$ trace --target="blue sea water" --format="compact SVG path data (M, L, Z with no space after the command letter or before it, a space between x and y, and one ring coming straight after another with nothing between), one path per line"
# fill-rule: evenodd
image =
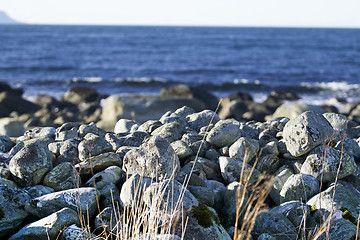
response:
M288 28L241 28L219 27L154 27L116 26L57 26L35 25L0 25L0 80L5 81L16 87L24 88L26 97L45 93L59 98L66 90L75 85L87 85L95 87L100 93L109 94L135 92L157 94L162 87L167 87L180 83L201 87L210 91L221 97L235 91L251 92L258 100L275 88L283 88L297 93L312 100L326 99L330 97L340 97L352 100L360 100L360 29L316 29Z

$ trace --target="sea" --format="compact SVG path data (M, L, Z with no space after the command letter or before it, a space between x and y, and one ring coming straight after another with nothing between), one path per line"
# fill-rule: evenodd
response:
M69 26L47 25L0 25L0 81L4 81L17 88L23 88L25 97L30 98L40 94L47 94L60 99L70 87L80 85L93 87L103 94L126 94L130 93L159 94L162 88L169 87L179 84L185 84L207 90L219 97L224 97L237 91L250 93L256 101L262 102L273 89L279 89L294 92L307 101L319 104L332 98L340 98L351 102L360 100L360 29L300 28L200 27L134 26Z

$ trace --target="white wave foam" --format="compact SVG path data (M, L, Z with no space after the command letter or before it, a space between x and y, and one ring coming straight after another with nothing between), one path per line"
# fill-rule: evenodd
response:
M340 81L338 82L321 82L311 83L303 82L302 81L301 86L313 88L315 87L320 88L325 90L338 91L346 91L355 90L360 88L360 85L358 84L354 84L348 83L344 81Z
M76 77L72 79L72 82L77 82L84 81L92 83L99 82L101 82L103 80L102 77L92 77L76 78Z

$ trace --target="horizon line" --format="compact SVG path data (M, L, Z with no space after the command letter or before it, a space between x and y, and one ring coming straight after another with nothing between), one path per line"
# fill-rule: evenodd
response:
M226 28L299 28L318 29L322 28L325 29L360 29L360 26L310 26L280 25L209 25L195 25L168 24L170 25L162 24L130 24L132 23L124 24L120 24L116 23L112 24L102 23L104 24L90 23L26 23L17 21L16 23L2 24L0 22L0 25L32 25L55 26L106 26L133 27L207 27L211 28L212 27L217 28L215 27Z

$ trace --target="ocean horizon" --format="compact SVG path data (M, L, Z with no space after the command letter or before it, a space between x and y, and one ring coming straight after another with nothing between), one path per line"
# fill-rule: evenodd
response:
M71 87L77 85L93 86L102 94L124 94L129 93L158 94L162 88L180 84L200 87L212 92L219 98L236 91L247 92L254 96L256 101L260 101L275 88L294 92L310 101L322 101L334 97L355 101L360 101L360 29L342 28L237 27L163 26L56 25L0 25L0 80L25 90L25 97L46 94L59 98Z

